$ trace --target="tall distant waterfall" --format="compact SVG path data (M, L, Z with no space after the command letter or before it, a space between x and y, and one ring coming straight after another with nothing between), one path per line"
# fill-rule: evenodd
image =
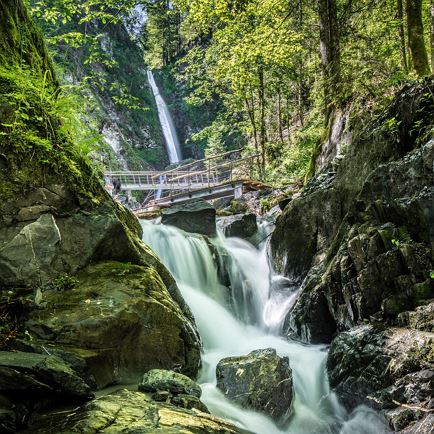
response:
M166 103L161 95L153 74L149 69L147 72L148 80L153 92L155 98L158 111L158 114L164 137L166 143L166 147L170 163L172 164L179 163L182 159L181 149L175 126Z
M295 288L273 289L273 273L270 268L264 247L258 250L242 239L220 237L212 241L212 249L203 237L186 233L175 228L143 221L144 240L155 252L172 273L185 299L193 313L204 345L203 366L199 381L202 388L202 399L212 413L227 419L253 433L260 434L380 434L388 432L379 416L368 408L360 407L349 414L342 408L334 394L330 392L325 367L327 352L324 346L305 345L278 336L285 315L293 302ZM295 397L293 405L293 416L288 426L279 429L271 419L259 413L241 408L225 398L216 386L216 364L225 357L247 354L252 350L274 348L279 355L289 357L294 379ZM230 284L231 290L221 284L219 277L222 265L216 258L215 251L220 251L227 260L224 264Z

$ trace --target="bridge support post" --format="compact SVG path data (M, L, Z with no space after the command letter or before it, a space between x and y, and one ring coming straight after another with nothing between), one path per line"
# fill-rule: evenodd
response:
M243 191L243 187L242 184L238 184L238 182L235 186L234 191L234 197L235 199L239 199L242 195Z

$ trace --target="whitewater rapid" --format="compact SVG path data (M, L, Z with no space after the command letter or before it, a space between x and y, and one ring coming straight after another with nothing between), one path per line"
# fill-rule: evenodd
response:
M327 351L325 346L306 345L279 337L285 316L294 303L297 293L296 289L285 285L273 290L273 282L284 279L274 275L269 265L265 243L258 249L242 239L226 238L221 234L210 244L202 237L187 233L175 228L142 220L144 232L143 241L150 246L172 273L186 301L193 312L204 347L202 359L203 366L198 380L202 388L202 400L213 414L230 420L238 426L257 434L380 434L388 432L382 420L375 412L362 406L349 415L330 391L325 367ZM252 350L274 348L280 356L289 356L295 392L292 417L287 427L278 428L272 420L262 414L241 408L225 398L216 386L216 365L224 357L249 354ZM230 283L230 290L221 283L222 267ZM222 257L226 258L223 263L218 260ZM268 230L266 224L262 231Z

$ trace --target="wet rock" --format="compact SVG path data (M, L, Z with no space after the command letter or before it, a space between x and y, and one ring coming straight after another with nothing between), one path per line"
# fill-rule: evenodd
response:
M36 341L46 343L64 351L75 354L84 359L99 388L118 381L129 382L138 381L144 370L156 368L170 369L179 365L181 372L195 377L200 363L200 342L193 322L183 313L178 305L171 297L161 278L154 268L115 262L103 262L87 268L76 276L79 282L73 289L65 291L48 290L42 293L41 308L30 313L26 327Z
M251 213L246 214L236 215L220 219L219 225L223 230L226 237L236 237L244 239L247 239L254 236L257 231L257 222L256 215Z
M34 353L16 352L8 352L2 351L0 354L0 392L7 395L19 392L27 397L50 392L79 397L86 398L91 396L90 387L62 360L54 356L44 355Z
M371 326L362 326L340 334L332 343L327 363L330 384L345 405L351 409L362 403L380 410L386 410L386 416L394 429L399 430L404 429L411 422L420 420L433 407L432 394L434 383L434 334L410 329L391 328L387 329Z
M156 401L169 403L177 407L188 409L196 409L203 412L209 412L206 406L200 401L201 389L199 385L186 376L176 372L158 369L153 369L144 374L143 378L137 389L145 393L150 393L152 398Z
M201 200L197 200L186 204L175 205L170 208L162 210L162 223L168 225L174 226L187 232L194 233L198 233L203 235L212 236L216 236L216 211L214 207L206 201Z
M279 357L274 349L255 350L245 356L225 358L217 364L217 387L222 390L225 396L245 408L249 408L266 414L282 424L289 419L293 397L293 391L292 374L287 357Z
M314 263L315 256L329 247L329 244L337 233L342 217L340 197L332 187L314 192L310 195L296 198L290 202L276 222L276 228L272 235L270 247L275 262L276 270L296 282L301 283Z
M194 396L200 399L201 393L201 389L195 382L186 376L176 372L159 369L153 369L145 373L139 386L139 390L145 392L149 392L166 391L173 395L185 394Z
M37 420L24 434L60 434L105 432L109 433L132 432L144 434L181 434L185 433L204 434L247 434L244 430L236 427L230 423L211 415L193 410L184 409L164 403L158 403L143 393L124 390L96 399L79 408L60 414L52 414Z

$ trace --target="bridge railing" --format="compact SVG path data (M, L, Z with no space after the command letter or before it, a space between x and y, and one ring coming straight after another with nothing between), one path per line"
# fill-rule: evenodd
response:
M214 165L207 165L207 168L200 170L194 170L185 172L172 172L170 173L178 175L170 180L170 188L162 192L160 199L156 200L150 200L153 204L157 204L163 201L169 197L183 193L188 193L194 190L213 187L230 182L246 179L254 179L254 172L258 155L254 154L237 160L231 160Z
M228 159L234 160L234 156L241 155L242 149L230 151L213 156L186 164L177 167L162 173L164 175L170 175L177 172L188 172L188 173L200 170L204 170L205 168L209 170L217 166L219 161L230 160ZM155 174L155 178L159 176L158 174Z
M154 194L149 194L145 202L155 202L154 198L158 196L162 200L168 197L201 189L211 188L223 184L238 180L255 179L258 160L260 156L256 154L247 156L242 158L235 158L241 154L240 150L228 152L180 166L167 171L116 171L106 172L105 176L115 186L119 189L130 190L143 190L154 191Z

